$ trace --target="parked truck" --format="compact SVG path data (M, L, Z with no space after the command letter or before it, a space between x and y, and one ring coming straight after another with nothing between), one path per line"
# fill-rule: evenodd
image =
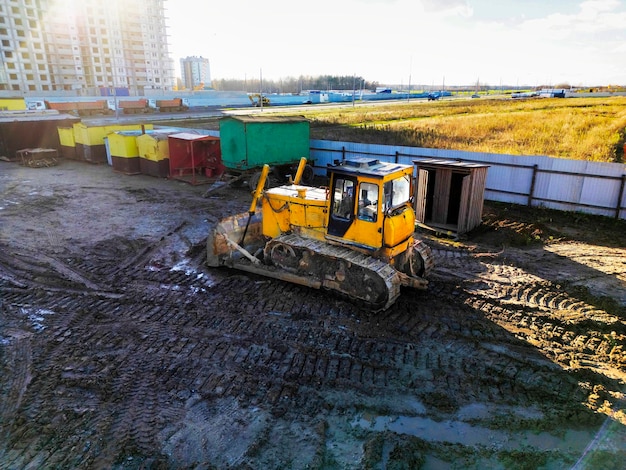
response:
M108 103L107 100L97 100L95 101L64 101L60 102L52 101L44 101L45 109L57 110L61 113L65 113L80 116L86 116L110 114L113 112ZM34 109L38 109L36 106Z
M117 105L124 114L144 114L148 113L155 112L155 109L150 105L149 100L145 99L140 99L136 100L121 100L117 101Z
M172 98L174 99L160 100L156 100L154 105L156 109L160 112L178 112L185 111L189 109L188 102L186 99L180 98Z

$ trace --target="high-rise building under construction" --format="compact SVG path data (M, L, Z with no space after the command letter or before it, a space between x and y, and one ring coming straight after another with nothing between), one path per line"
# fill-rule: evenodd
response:
M15 92L38 92L73 91L79 94L101 94L102 89L128 90L131 95L142 95L146 89L171 90L174 85L174 66L168 52L164 4L164 0L0 0L0 89Z

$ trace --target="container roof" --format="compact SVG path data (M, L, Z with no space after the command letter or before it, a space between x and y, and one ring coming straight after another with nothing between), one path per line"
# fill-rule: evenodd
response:
M309 120L302 116L268 116L246 115L233 115L231 116L226 116L221 118L221 120L225 120L230 119L236 120L247 123L260 123L291 122L309 122Z
M179 132L181 133L169 134L169 137L184 140L219 140L219 138L211 136L199 134L188 132Z

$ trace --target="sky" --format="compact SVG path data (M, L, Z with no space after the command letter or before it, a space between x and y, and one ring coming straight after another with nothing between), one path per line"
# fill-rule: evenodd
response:
M180 57L199 56L210 59L211 79L279 79L292 77L329 75L358 76L381 85L424 85L438 87L449 85L529 86L569 84L573 86L626 85L626 0L317 0L313 1L257 0L165 0L170 52L178 70Z

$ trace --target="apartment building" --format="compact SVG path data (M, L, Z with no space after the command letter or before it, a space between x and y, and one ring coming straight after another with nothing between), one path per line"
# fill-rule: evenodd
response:
M201 57L189 56L180 60L180 66L183 86L188 89L192 90L197 87L208 87L211 83L209 59Z
M72 91L79 95L99 94L100 89L116 88L127 89L131 95L140 95L149 89L170 90L174 87L174 67L168 51L164 4L165 0L0 0L0 89L16 92L35 92Z

